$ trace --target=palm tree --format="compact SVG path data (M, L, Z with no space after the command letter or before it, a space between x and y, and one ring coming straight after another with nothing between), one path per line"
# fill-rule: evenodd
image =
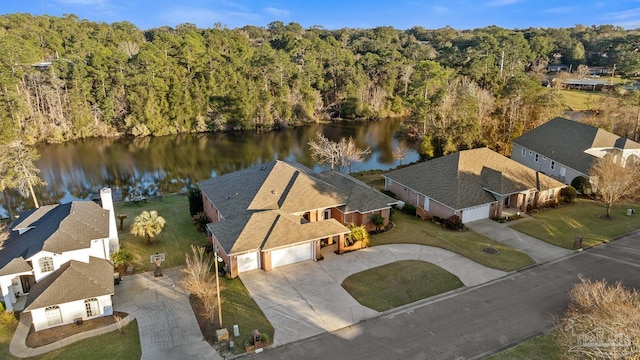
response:
M345 239L345 245L349 246L353 245L359 241L362 241L361 247L364 248L368 247L370 242L369 234L364 225L349 224L348 227L351 231Z
M146 237L147 241L147 245L151 245L151 238L159 234L162 230L165 224L165 219L158 215L157 211L153 210L148 212L144 211L139 215L134 218L134 221L129 232L135 236Z

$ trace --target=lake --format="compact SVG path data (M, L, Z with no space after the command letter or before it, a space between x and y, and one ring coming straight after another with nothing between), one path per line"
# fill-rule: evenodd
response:
M365 162L353 164L353 172L375 169L387 170L400 164L391 154L400 141L395 137L402 124L401 120L388 119L372 122L337 122L312 125L262 133L247 132L187 134L161 137L89 139L53 145L44 145L37 148L41 156L36 164L41 171L40 176L47 182L47 186L35 190L41 205L68 202L80 199L88 199L101 188L107 186L122 188L125 196L131 190L137 188L149 194L159 191L166 194L183 190L185 185L211 177L243 169L253 165L278 159L297 162L319 171L323 169L313 161L307 144L319 132L331 140L336 141L343 137L353 137L360 148L370 147L372 151ZM33 207L32 201L14 193L10 195L14 215ZM410 150L403 163L417 161L419 157L415 150ZM8 216L4 206L0 211L0 216ZM7 203L2 197L2 205Z

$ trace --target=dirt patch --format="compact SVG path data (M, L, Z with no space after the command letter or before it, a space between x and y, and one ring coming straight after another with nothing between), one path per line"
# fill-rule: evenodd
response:
M499 254L499 250L496 249L492 247L484 247L486 248L482 248L482 251L488 254L495 255Z
M219 327L217 319L209 319L207 314L203 303L201 299L194 295L190 293L189 299L191 306L198 323L200 329L205 340L211 345L217 348L216 338L216 334L215 329L218 329Z
M106 316L84 321L79 325L75 324L69 324L56 327L35 332L32 324L26 340L26 344L28 347L35 348L56 342L74 335L88 331L101 328L116 323L116 316L123 319L129 314L115 311L113 315Z

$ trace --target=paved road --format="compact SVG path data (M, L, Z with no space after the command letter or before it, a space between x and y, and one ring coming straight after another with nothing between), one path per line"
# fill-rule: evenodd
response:
M452 359L458 360L478 358L538 334L552 326L553 319L565 310L568 302L567 292L578 279L578 273L593 279L606 279L611 282L621 281L624 285L640 289L640 231L611 243L581 252L564 259L534 267L527 270L460 293L443 301L434 302L427 299L420 304L395 310L380 316L334 332L322 334L308 339L267 350L251 358L264 359Z

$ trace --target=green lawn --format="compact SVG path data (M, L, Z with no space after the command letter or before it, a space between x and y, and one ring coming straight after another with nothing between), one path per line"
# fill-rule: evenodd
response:
M60 349L35 357L31 357L28 359L41 360L58 359L67 360L78 360L104 358L117 359L122 360L133 359L138 360L141 356L141 349L137 321L135 320L124 327L123 333L119 333L117 330L103 335L83 340L64 347ZM17 321L11 321L4 317L0 324L0 358L5 359L21 359L11 355L9 351L9 344L17 326Z
M562 93L564 102L574 111L587 110L593 110L598 109L602 96L599 92L592 91L576 90L569 90L563 89L559 91Z
M393 219L396 225L394 229L388 232L371 236L371 246L390 244L404 243L425 245L438 247L455 252L488 267L505 271L513 271L535 263L529 256L520 251L493 241L484 236L471 231L452 231L440 226L394 210ZM486 254L482 249L489 246L493 243L494 248L499 250L499 255Z
M436 295L464 286L458 277L435 265L427 262L415 260L407 260L388 264L354 274L346 278L342 284L346 291L359 302L363 305L380 312Z
M224 302L222 303L223 317L223 324L229 331L233 335L233 325L238 324L240 332L240 337L234 339L236 351L237 354L243 352L245 343L250 344L252 337L252 331L256 329L270 337L268 338L273 342L274 331L273 327L264 315L262 311L249 294L247 289L239 278L233 279L221 279L223 286L223 292Z
M124 220L124 230L119 231L120 244L135 254L134 267L134 272L152 271L156 266L150 262L150 255L157 253L165 253L166 261L161 265L165 268L185 265L185 254L191 254L190 244L206 244L206 239L204 233L199 232L196 226L192 224L189 209L188 198L184 195L167 195L162 201L154 200L148 203L128 204L123 202L115 205L115 214L127 214L128 217ZM129 229L135 217L145 210L148 211L155 210L166 220L166 224L162 232L151 240L151 245L146 245L146 238L135 237L129 233ZM119 219L115 219L119 227Z
M607 213L604 205L596 201L577 199L575 203L556 209L548 209L532 215L532 219L514 224L512 228L552 244L566 248L572 249L576 236L583 236L583 248L599 244L621 235L631 232L640 228L640 205L634 204L615 204L611 211L612 219L601 218ZM635 209L636 214L626 217L626 211L630 208Z
M10 355L9 346L11 341L18 324L18 320L14 317L12 313L3 311L0 315L0 359L18 359Z
M513 359L528 360L558 360L566 358L566 352L559 347L554 339L554 331L541 335L491 356L484 359L489 360L509 360Z

